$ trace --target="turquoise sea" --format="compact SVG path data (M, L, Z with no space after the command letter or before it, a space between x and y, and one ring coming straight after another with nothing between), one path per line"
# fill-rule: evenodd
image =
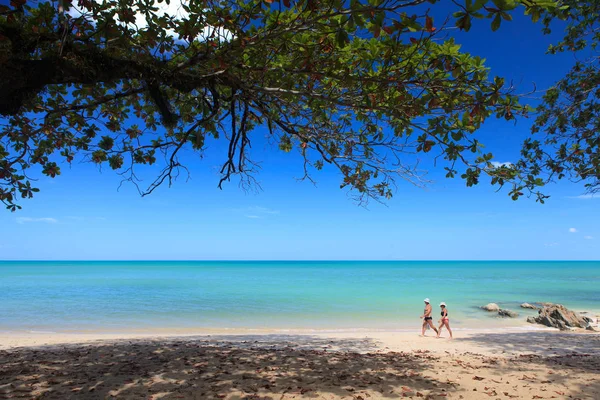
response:
M524 325L525 316L533 314L519 309L519 303L546 301L561 303L576 310L600 311L600 262L341 262L274 262L145 262L20 262L0 261L0 332L86 332L90 331L119 332L219 329L319 329L328 330L377 329L393 330L413 329L420 324L419 316L423 308L423 298L430 297L437 315L439 301L447 302L453 328L473 328ZM502 307L520 311L521 317L515 320L501 320L476 308L489 302L498 302Z

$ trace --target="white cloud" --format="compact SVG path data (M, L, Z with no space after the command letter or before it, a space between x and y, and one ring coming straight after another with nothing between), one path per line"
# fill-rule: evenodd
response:
M588 240L592 240L594 238L591 236L584 236L584 239Z
M256 206L251 206L246 208L240 209L233 209L230 211L244 215L246 218L255 219L260 219L272 217L280 214L280 210L271 209L266 207Z
M544 246L548 247L552 247L557 246L560 244L558 243L555 242L551 243L545 243Z
M492 161L491 164L492 164L494 168L499 168L504 166L505 167L510 167L514 165L510 162L504 162Z
M58 221L57 219L49 217L41 218L20 217L16 218L17 223L21 224L33 222L52 223L57 223Z
M159 17L166 15L174 18L175 20L182 21L190 19L190 15L182 6L182 4L189 4L192 0L171 0L168 5L166 1L160 2L154 0L152 7L157 9L154 13ZM200 41L205 41L209 39L216 38L223 41L230 41L233 36L232 32L223 28L216 28L213 26L205 26L197 38ZM135 13L135 22L127 25L128 27L137 30L142 30L148 27L148 22L144 13L139 12L139 8L134 6L133 10ZM68 13L75 18L85 14L89 11L72 6ZM176 32L171 29L165 29L170 36L176 36ZM105 0L96 0L97 3L103 3ZM115 12L116 15L116 7Z
M592 194L583 194L585 195L574 196L570 196L567 198L576 199L588 200L591 199L600 199L600 195Z
M249 207L249 211L250 211L256 214L269 214L273 215L274 214L279 214L280 212L279 210L275 210L264 207L260 207L257 206L253 207Z
M576 228L569 228L569 232L572 233L576 233L578 232Z

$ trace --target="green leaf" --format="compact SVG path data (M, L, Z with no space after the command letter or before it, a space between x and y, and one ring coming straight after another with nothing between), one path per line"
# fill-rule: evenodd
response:
M470 15L467 14L457 20L456 25L458 28L467 32L470 30L471 26L471 19Z
M501 16L500 14L496 14L493 20L491 25L492 31L496 31L500 28L501 20Z
M518 4L516 0L493 0L493 2L499 9L503 11L507 11L515 9L518 5Z
M114 170L121 168L123 164L124 160L122 156L120 155L114 155L110 157L109 157L108 161L111 168Z
M114 139L112 137L108 136L103 136L101 139L101 140L98 145L101 149L108 151L109 150L113 147L114 143Z
M349 37L347 31L343 29L339 29L336 34L336 40L339 47L341 48L345 47L348 42L349 44Z
M107 155L105 151L101 150L96 150L98 151L94 151L91 156L93 162L95 163L99 163L103 162L107 160Z

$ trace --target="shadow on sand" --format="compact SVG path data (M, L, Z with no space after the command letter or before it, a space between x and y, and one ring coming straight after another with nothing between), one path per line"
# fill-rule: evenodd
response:
M528 331L517 333L484 333L476 334L458 340L469 342L495 351L508 357L504 363L509 368L497 367L494 372L500 377L521 370L534 370L538 372L532 376L522 375L526 378L520 377L524 381L534 381L549 382L563 386L579 393L581 399L600 399L600 335L596 334L576 333L562 333L550 331ZM572 378L578 375L588 375L592 379L586 379L575 384ZM554 391L554 396L562 392Z
M423 376L422 372L436 359L427 353L357 353L373 351L378 347L372 340L365 339L331 340L306 336L290 336L271 335L262 337L242 336L213 337L200 340L118 341L107 344L56 346L34 349L18 349L0 352L0 398L16 397L53 399L158 398L170 399L175 398L204 399L220 398L239 399L276 399L296 397L318 397L325 394L330 398L361 398L360 392L376 393L377 398L399 398L404 393L415 395L420 390L452 390L452 385Z
M480 333L471 335L457 340L471 343L488 350L493 350L498 353L530 353L542 356L549 356L564 355L574 353L591 354L600 356L600 335L592 333L591 334L581 333L567 333L545 330L538 331L509 332L495 333Z
M500 351L528 351L540 354L497 356L443 354L433 355L426 351L384 353L376 350L379 344L369 339L328 339L303 335L219 336L180 339L126 340L85 345L50 346L45 348L20 348L0 352L0 399L24 398L61 399L268 399L314 398L366 400L392 398L469 399L494 398L563 398L598 399L600 392L600 367L598 349L593 353L571 352L588 339L591 347L598 346L597 337L575 338L579 335L557 336L554 344L547 333L538 335L527 332L522 335L492 334L474 335L466 340L485 346L494 346ZM550 357L539 355L551 347L560 345L564 352Z

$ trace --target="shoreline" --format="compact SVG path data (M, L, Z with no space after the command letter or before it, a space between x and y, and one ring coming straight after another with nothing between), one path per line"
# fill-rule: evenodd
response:
M378 329L352 330L276 329L226 329L174 330L138 332L0 332L0 350L11 350L27 348L50 348L63 346L100 345L129 342L155 343L167 343L177 341L187 342L202 341L213 343L233 343L254 342L285 343L298 341L325 340L332 342L351 340L368 340L373 343L369 350L382 352L427 350L435 353L449 351L454 353L469 352L488 355L497 354L528 354L533 353L547 355L555 354L558 350L563 353L579 347L585 351L600 354L600 332L591 332L580 330L566 332L538 325L497 328L453 328L454 340L448 340L448 332L444 330L440 339L436 339L433 331L428 330L425 337L420 337L419 329L376 330ZM526 345L529 340L544 340L558 343L558 347L549 346L547 352L532 343L531 349ZM595 343L596 347L586 345L586 341ZM560 348L561 341L569 343Z
M333 334L356 334L377 332L381 333L388 332L407 333L420 331L421 326L417 325L413 327L384 328L367 328L363 327L351 328L342 327L338 328L273 328L269 327L257 328L250 327L232 328L190 328L186 327L178 328L144 328L125 330L41 330L20 330L0 329L0 336L41 335L123 335L127 336L136 335L177 336L221 334ZM485 332L520 331L532 331L554 329L538 324L524 323L520 325L477 327L451 327L453 331L462 332Z
M106 321L107 325L102 326L102 320L96 322L88 328L84 327L56 327L42 326L38 327L0 326L0 335L28 335L32 334L67 335L77 334L118 335L148 334L165 335L174 335L205 334L216 333L220 334L235 333L290 333L307 334L314 333L405 332L419 331L422 321L417 317L410 318L396 319L394 324L390 320L372 321L358 321L358 325L352 326L344 321L336 326L318 325L286 325L228 326L214 326L190 325L161 327L160 321L155 321L153 325L148 324L140 325L132 324L127 327L116 325L111 328L111 321ZM537 315L537 310L513 308L519 313L519 317L500 317L494 312L488 312L477 307L478 313L477 317L457 318L451 319L451 327L453 331L479 331L526 330L547 329L544 326L527 322L526 317ZM600 329L600 310L588 309L584 311L575 311L582 315L590 317L594 320L593 326ZM434 326L438 325L438 316L434 314Z

